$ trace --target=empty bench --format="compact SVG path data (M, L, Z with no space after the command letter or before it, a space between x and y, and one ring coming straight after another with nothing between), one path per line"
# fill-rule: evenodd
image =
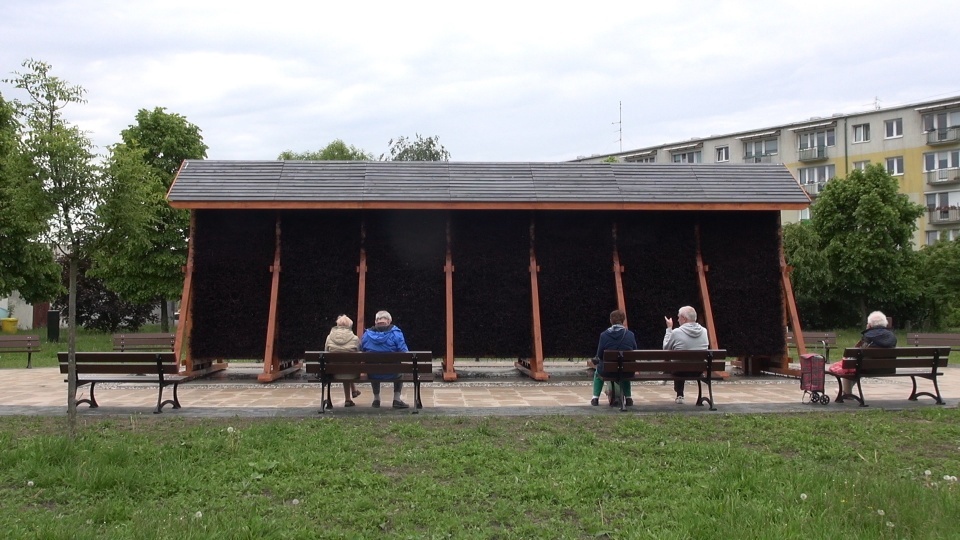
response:
M802 331L803 343L808 352L821 350L826 361L829 362L829 356L830 350L836 348L837 336L835 332L814 332ZM797 344L793 332L788 331L786 334L786 343L788 348L797 348Z
M949 346L952 352L960 352L960 334L938 333L908 333L907 338L908 343L912 346L921 347L926 347Z
M839 389L835 403L843 403L845 398L856 399L862 408L866 406L862 390L861 380L865 378L910 377L912 381L912 390L907 399L915 402L919 396L927 396L933 398L937 404L944 405L936 378L944 374L940 370L947 365L950 347L938 347L867 348L846 348L843 354L842 367L846 370L854 370L847 375L839 375L829 371L825 372L837 379ZM934 392L917 392L917 378L926 379L932 381ZM843 393L842 382L845 378L856 385L857 394Z
M175 335L167 333L134 333L130 334L112 334L113 350L123 352L127 351L150 350L161 350L174 351Z
M331 387L332 383L355 382L372 382L389 383L397 381L412 382L414 387L414 406L412 411L415 415L422 406L420 387L421 382L432 382L434 378L432 363L432 352L426 351L396 352L335 352L309 351L304 354L305 368L311 382L321 382L321 413L332 408ZM370 374L379 375L397 374L395 379L369 379Z
M34 335L14 335L12 336L0 336L0 353L27 353L27 368L32 368L32 353L41 351L39 337Z
M600 375L603 380L618 383L624 381L696 381L698 385L697 407L707 402L711 411L716 410L712 392L712 381L721 379L714 373L726 371L726 350L644 350L620 351L606 350L604 354ZM625 399L621 399L621 412L626 410ZM703 393L704 385L707 391L707 397Z
M76 404L88 403L91 409L99 407L95 395L95 388L97 383L123 383L152 384L158 386L157 404L154 413L159 414L164 406L171 405L173 409L181 409L177 393L178 385L190 379L179 374L179 364L174 352L126 352L75 352L76 366L77 388L90 384L90 397L77 400ZM61 374L68 375L68 353L61 351L58 355ZM163 400L163 390L172 385L172 399Z

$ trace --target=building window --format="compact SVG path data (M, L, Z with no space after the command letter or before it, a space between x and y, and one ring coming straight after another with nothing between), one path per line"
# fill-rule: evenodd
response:
M886 158L886 168L888 173L894 176L904 175L904 159L901 155L899 157Z
M870 139L870 124L859 124L853 126L853 142L856 143L868 142Z
M702 152L698 150L696 151L684 152L672 154L672 161L675 163L702 163Z
M799 182L806 185L813 184L825 184L827 181L835 176L835 165L827 165L798 169Z
M810 209L809 207L799 211L799 220L802 221L809 220L810 218Z
M960 150L955 150L951 151L933 152L924 154L924 172L938 170L955 168L960 166Z
M926 245L932 245L936 243L939 239L939 231L926 231Z
M853 162L853 168L856 170L860 170L862 171L866 169L870 162L870 160L866 160L862 161L857 161Z
M950 205L950 198L948 192L942 192L940 193L932 193L926 194L926 205L928 210L931 211L938 209L947 209Z
M778 140L774 138L770 139L749 141L744 141L744 154L745 160L752 160L764 157L778 154Z
M952 127L960 126L960 110L955 111L931 113L923 115L923 127L926 132L945 129Z
M656 157L654 156L646 156L648 157L639 158L635 160L633 160L633 162L640 163L655 163L656 161Z
M836 142L835 129L831 129L819 131L802 133L798 135L798 148L801 150L808 148L827 147L835 146Z
M716 148L716 162L728 162L730 159L729 146L721 146Z
M889 139L902 137L903 133L902 118L898 118L894 119L885 121L885 138Z

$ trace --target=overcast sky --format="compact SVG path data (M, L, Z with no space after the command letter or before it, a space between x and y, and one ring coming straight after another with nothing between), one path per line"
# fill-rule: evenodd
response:
M456 161L559 161L712 135L843 113L900 105L960 95L959 45L955 28L957 1L804 1L537 2L375 1L327 2L176 0L155 1L5 0L0 10L0 78L9 77L29 57L52 64L54 75L86 88L88 103L68 108L66 118L86 130L103 153L142 108L165 107L200 127L211 159L275 159L282 150L317 150L336 138L379 156L396 136L437 135ZM0 91L5 98L25 97L3 82Z

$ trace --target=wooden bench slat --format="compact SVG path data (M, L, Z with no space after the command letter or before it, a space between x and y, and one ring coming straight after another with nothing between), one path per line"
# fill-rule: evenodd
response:
M673 361L651 360L643 360L639 361L626 361L622 362L622 369L625 371L638 371L653 372L698 371L702 372L707 370L707 365L706 361ZM610 373L616 373L621 364L615 360L609 362L605 361L603 374ZM712 363L715 371L719 367L725 367L725 363L721 361Z
M615 361L622 354L625 360L664 360L669 358L671 360L702 360L706 352L710 352L714 359L719 360L726 358L726 350L647 350L613 351L609 350L604 352L604 361L610 359Z
M141 350L173 350L175 343L175 334L163 333L136 333L132 334L112 334L113 348L116 351Z
M142 364L138 363L124 364L122 368L118 370L118 363L107 364L93 363L77 363L75 371L79 374L114 374L118 373L141 374L158 374L158 366L155 364ZM171 364L162 365L162 370L165 375L175 375L179 373L179 366ZM60 363L60 374L68 374L68 363Z

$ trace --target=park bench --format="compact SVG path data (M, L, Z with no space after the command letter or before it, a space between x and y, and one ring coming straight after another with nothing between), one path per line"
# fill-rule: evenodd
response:
M34 335L14 335L12 336L0 336L0 353L6 352L13 353L27 353L27 369L32 368L32 353L41 351L39 337Z
M712 392L712 381L722 379L716 372L726 371L726 350L640 350L624 351L606 350L603 357L601 379L618 383L624 381L674 381L678 380L697 381L698 389L697 407L707 402L711 411L716 410ZM621 411L626 411L625 400L621 398ZM708 395L704 396L703 389L705 385Z
M123 352L127 351L148 350L165 350L174 351L175 334L163 333L134 333L130 334L112 334L113 350Z
M355 382L372 382L391 383L397 380L414 383L414 406L412 411L415 415L422 406L420 387L421 382L432 382L434 378L432 363L432 352L426 351L396 352L335 352L307 351L304 356L306 373L310 382L321 382L321 414L327 409L332 409L331 388L332 383ZM397 374L398 378L389 380L369 379L370 374Z
M908 333L907 338L908 343L913 346L924 347L949 346L952 352L960 352L960 334L940 333Z
M837 336L835 332L824 332L802 331L804 345L808 352L815 352L818 350L822 351L825 361L829 362L829 353L831 349L836 348ZM788 348L796 349L797 345L793 332L787 330L786 335L786 343Z
M854 369L849 375L838 375L827 370L827 374L832 375L837 379L839 389L835 403L843 403L845 398L853 398L863 407L867 406L864 400L861 383L862 378L910 377L913 385L908 401L916 401L919 396L928 396L934 399L937 404L944 405L936 378L944 374L939 370L947 365L950 347L938 347L867 348L846 348L843 354L842 367L847 370ZM933 384L934 392L917 392L917 378L929 379ZM842 387L842 379L846 379L856 384L857 394L844 394Z
M87 403L92 408L100 407L95 398L95 388L97 383L129 383L158 385L158 394L157 405L153 413L160 414L164 406L170 404L174 410L181 408L177 395L178 385L191 379L179 374L179 363L174 352L163 352L128 351L124 352L75 352L77 383L77 389L86 384L90 384L90 398L76 400L77 405ZM58 357L61 374L68 375L68 352L59 352ZM163 389L169 386L173 387L172 399L163 400Z

